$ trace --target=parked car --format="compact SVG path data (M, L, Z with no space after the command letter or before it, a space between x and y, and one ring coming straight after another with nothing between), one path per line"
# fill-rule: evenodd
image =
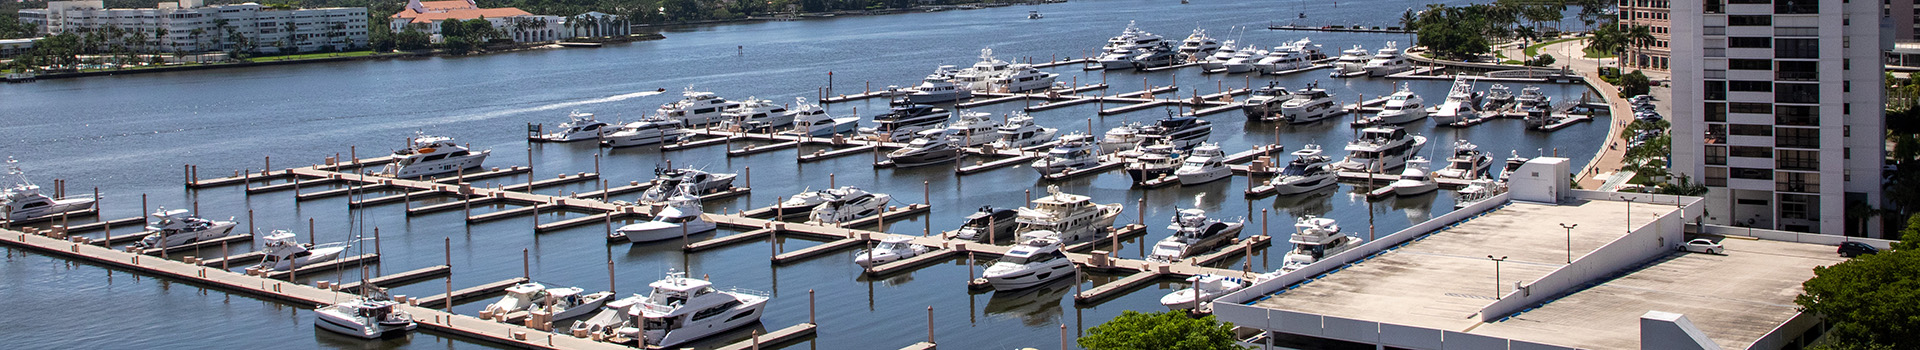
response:
M1708 239L1694 239L1689 241L1683 246L1685 250L1691 252L1713 254L1725 254L1725 248L1720 244Z
M1652 97L1648 95L1637 95L1630 98L1629 101L1633 104L1637 105L1644 104L1648 104L1652 101Z
M1880 251L1876 248L1863 242L1848 241L1850 242L1844 242L1838 246L1837 253L1845 257L1856 257L1862 255L1874 254Z

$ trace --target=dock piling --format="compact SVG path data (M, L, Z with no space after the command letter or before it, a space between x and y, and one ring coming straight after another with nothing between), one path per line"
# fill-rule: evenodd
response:
M531 280L530 275L530 270L529 249L523 248L523 278L528 278L526 279Z
M927 330L928 330L928 334L927 343L934 343L934 318L933 309L930 305L927 308L928 325Z
M376 226L373 230L376 249L376 256L384 256L382 253L380 234L380 230Z
M310 217L309 220L309 244L314 244L314 239L317 234L315 230L315 222L314 218Z
M448 301L442 305L445 312L451 314L453 290L451 282L452 277L451 268L451 252L450 237L446 237L444 240L444 250L445 264L450 268L447 276L445 279L446 296L443 300Z
M815 290L809 289L808 293L809 313L809 324L818 324L815 320Z
M248 220L247 222L249 226L248 231L249 234L254 234L256 230L257 225L254 216L254 210L249 209L247 214L248 216Z

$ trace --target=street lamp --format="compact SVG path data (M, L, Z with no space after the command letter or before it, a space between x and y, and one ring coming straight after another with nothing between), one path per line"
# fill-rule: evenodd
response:
M1572 224L1560 223L1560 226L1567 230L1567 263L1571 264L1571 230L1577 226L1577 224Z
M1493 255L1489 255L1486 257L1495 262L1496 272L1496 299L1501 299L1502 297L1500 290L1500 276L1499 267L1500 263L1508 258L1507 256L1502 256L1496 259Z
M1630 234L1633 230L1631 223L1631 206L1636 200L1635 198L1623 196L1619 198L1626 202L1627 202L1626 219L1627 226L1626 227L1626 232Z

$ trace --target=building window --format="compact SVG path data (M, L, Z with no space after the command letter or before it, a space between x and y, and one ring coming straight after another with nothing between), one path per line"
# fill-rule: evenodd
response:
M1767 59L1729 59L1729 69L1734 70L1772 70L1774 65L1772 61Z
M1726 165L1727 159L1727 147L1723 146L1706 146L1704 150L1704 160L1707 165Z
M1819 1L1815 0L1783 0L1774 2L1775 14L1819 14L1818 8Z
M1772 39L1768 37L1731 37L1727 39L1729 48L1770 48L1772 43Z
M1705 81L1704 88L1704 98L1707 100L1726 100L1727 85L1726 81L1718 81L1711 80Z
M1774 113L1774 109L1772 105L1765 103L1746 103L1735 102L1727 104L1730 113L1763 114Z
M1704 180L1707 186L1726 187L1729 171L1727 167L1710 167L1705 167L1704 174Z
M1729 177L1739 179L1768 180L1773 180L1773 171L1769 169L1755 168L1744 168L1734 167L1729 169Z
M1729 26L1772 26L1771 22L1772 16L1766 15L1731 15L1727 17Z
M1706 102L1704 109L1704 120L1710 122L1725 122L1728 111L1728 107L1726 103L1720 102Z
M1819 103L1819 84L1791 83L1775 83L1775 102L1780 103L1800 103L1815 104Z
M1727 126L1724 124L1713 123L1708 125L1704 137L1704 142L1711 145L1724 144L1728 135Z
M1783 219L1794 219L1807 220L1811 219L1810 215L1809 204L1812 200L1812 196L1791 194L1780 194L1780 200L1779 217ZM1798 191L1801 192L1812 192L1810 191Z
M1776 147L1799 148L1819 148L1819 140L1818 129L1811 128L1779 127L1775 130Z
M1768 81L1749 81L1735 80L1728 82L1728 90L1739 92L1771 92L1773 83Z
M1807 38L1809 39L1773 39L1775 54L1775 58L1804 58L1815 59L1819 58L1819 46L1818 39Z
M1736 157L1759 158L1772 158L1773 154L1771 147L1732 146L1729 150L1730 155Z
M1810 150L1776 150L1776 168L1788 170L1817 170L1819 165L1818 152Z
M1813 61L1780 61L1777 63L1776 80L1789 81L1812 81L1817 80L1817 62Z
M1731 124L1728 128L1729 133L1733 135L1748 136L1773 136L1773 127L1769 125L1747 124Z

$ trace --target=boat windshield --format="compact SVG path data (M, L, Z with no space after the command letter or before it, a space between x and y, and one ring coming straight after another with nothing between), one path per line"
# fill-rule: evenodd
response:
M1033 263L1049 261L1058 258L1064 258L1063 254L1057 251L1052 252L1035 254L1025 257L1020 257L1008 256L1000 261L1023 265Z
M683 293L679 292L660 290L656 289L649 297L647 301L650 304L662 305L672 307L677 307L685 303L687 298ZM651 322L653 319L649 319Z
M1284 169L1282 171L1280 175L1285 176L1305 176L1308 172L1308 167L1302 164L1296 163L1290 165Z

